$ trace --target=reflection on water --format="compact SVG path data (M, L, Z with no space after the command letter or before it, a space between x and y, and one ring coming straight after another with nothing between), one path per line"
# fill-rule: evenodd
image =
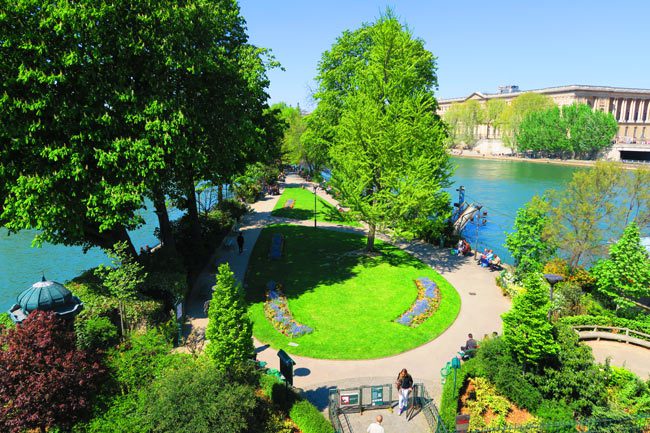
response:
M479 248L490 247L507 262L511 259L503 246L504 232L511 230L517 209L529 200L532 196L550 188L561 188L579 168L547 164L462 158L453 158L457 168L453 177L454 185L450 190L454 202L457 198L455 188L462 184L466 190L466 201L480 202L488 212L488 224L478 230ZM101 250L95 248L83 255L81 248L47 244L40 248L30 248L34 232L26 231L8 237L5 229L0 229L0 311L4 311L15 302L16 295L40 279L41 271L49 278L63 283L84 271L106 261L106 257ZM131 234L136 250L145 245L155 245L157 240L152 234L158 223L151 204L143 214L146 224ZM476 236L476 227L468 226L465 234L474 248ZM181 214L176 211L169 216L176 219Z

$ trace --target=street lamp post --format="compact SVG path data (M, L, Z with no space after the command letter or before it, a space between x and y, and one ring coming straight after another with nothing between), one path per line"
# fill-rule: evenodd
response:
M318 227L317 226L317 194L316 194L318 186L316 185L315 184L313 188L314 194L314 228Z
M544 274L544 278L546 279L550 286L550 293L549 293L551 304L551 308L548 313L548 319L550 320L552 308L554 289L555 284L564 280L564 277L560 275L554 274Z

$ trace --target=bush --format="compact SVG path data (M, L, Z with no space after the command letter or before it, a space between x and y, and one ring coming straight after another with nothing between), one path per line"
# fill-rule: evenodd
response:
M225 199L218 205L219 209L223 211L233 219L238 220L249 211L248 206L240 201L232 199Z
M75 330L77 347L86 350L102 350L107 349L118 342L118 328L106 317L87 317L83 312L75 320L74 324Z
M5 328L10 329L14 327L15 325L13 321L10 317L8 313L0 313L0 327L4 326Z
M171 355L170 351L172 347L164 335L157 330L150 330L143 333L138 332L132 333L124 343L109 352L107 359L113 377L123 393L133 392L151 383L155 378L160 376L163 370L178 360L183 355Z
M460 369L457 372L455 388L454 383L453 376L448 376L444 385L441 400L440 411L440 415L445 425L453 432L455 425L455 418L458 412L458 405L461 389L465 388L468 379L476 376L476 366L477 364L476 357L462 364Z
M302 400L295 403L292 407L289 413L290 416L302 433L334 433L334 430L332 426L314 406L306 400Z
M118 396L114 398L110 401L108 410L85 424L77 425L73 432L96 433L111 433L118 432L141 433L147 433L150 431L147 425L145 417L146 402L145 398L146 392L142 389L141 391Z
M536 414L539 417L542 424L549 423L557 423L572 422L574 418L573 410L564 402L560 402L552 400L544 400L541 404ZM575 432L575 427L568 427L559 429L553 431L559 433L570 433Z
M561 258L553 258L544 265L543 272L545 274L553 274L560 275L566 278L569 276L570 272L569 266L566 260Z

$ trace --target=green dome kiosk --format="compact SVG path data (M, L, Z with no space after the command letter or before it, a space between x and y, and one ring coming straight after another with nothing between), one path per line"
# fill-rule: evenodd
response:
M48 311L52 311L62 318L69 318L73 317L81 311L83 307L83 303L61 284L56 282L47 280L43 276L42 281L35 283L28 289L19 294L17 298L17 303L9 311L10 316L15 323L21 323L33 310Z

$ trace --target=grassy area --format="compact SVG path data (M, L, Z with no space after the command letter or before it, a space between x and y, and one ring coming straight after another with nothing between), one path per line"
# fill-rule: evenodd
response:
M289 187L284 190L272 213L273 216L283 217L300 220L313 220L314 216L314 195L313 191L299 187ZM317 210L316 221L322 221L341 224L350 226L361 227L359 222L340 212L332 205L320 197L317 197L317 202L316 206ZM295 200L295 204L293 208L285 208L285 203L291 199Z
M415 258L393 246L379 242L377 246L381 254L371 257L359 253L365 245L365 238L359 235L301 226L275 225L263 230L252 254L246 281L248 301L252 303L249 312L254 324L254 334L261 341L294 354L327 359L371 359L397 354L421 345L435 338L453 323L460 309L460 297L454 288L436 272ZM263 306L266 284L270 280L282 283L294 318L300 323L312 327L315 332L294 339L298 346L288 346L291 339L278 332L264 315ZM416 298L417 290L414 280L426 275L440 286L442 297L438 311L417 328L411 328L393 321L409 308ZM268 257L272 233L282 233L286 236L285 253L281 261L270 261Z

